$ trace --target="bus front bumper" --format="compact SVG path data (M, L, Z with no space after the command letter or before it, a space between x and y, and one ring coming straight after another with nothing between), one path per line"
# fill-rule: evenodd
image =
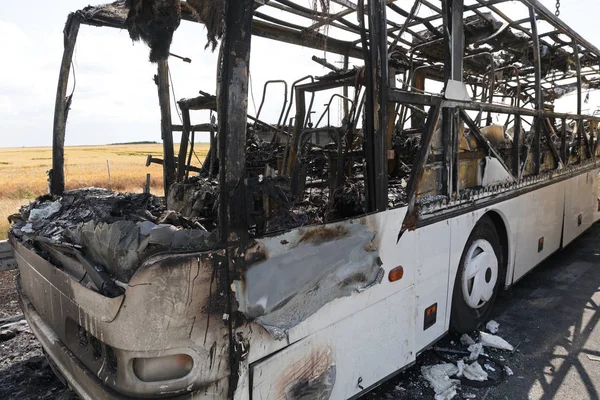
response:
M22 290L19 276L17 280L17 290L22 311L32 331L41 344L47 357L55 372L63 382L67 383L70 389L74 391L80 398L87 400L136 399L136 397L126 396L115 391L105 385L82 364L77 358L60 340L52 329L42 318ZM204 390L169 398L169 400L179 400L196 398L211 399Z

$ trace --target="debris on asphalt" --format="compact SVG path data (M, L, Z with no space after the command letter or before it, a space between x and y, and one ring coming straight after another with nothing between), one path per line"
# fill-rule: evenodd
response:
M451 400L457 395L456 386L460 384L460 381L455 379L450 379L450 377L456 375L459 370L456 365L449 363L440 364L429 366L422 366L421 371L423 378L427 380L435 392L435 400Z
M483 332L480 332L480 336L481 344L486 347L496 348L502 350L513 351L514 347L505 340L499 336L494 335Z
M483 343L474 343L467 348L470 353L469 359L472 360L477 360L482 353L483 355Z
M394 389L396 390L394 391L403 392L407 390L403 387L399 385L396 385Z
M469 380L482 382L488 380L488 374L483 369L479 363L475 361L471 364L465 368L463 373L465 378L469 379Z
M587 357L592 361L600 361L600 357L591 355L588 354Z
M457 372L457 377L462 377L465 368L465 364L463 360L459 360L457 363L458 373Z
M486 363L485 365L484 363L484 368L489 371L494 372L497 370L490 365L491 364Z
M22 332L30 332L27 321L23 320L17 320L18 316L12 317L7 319L13 321L0 325L0 342L6 341L16 337L16 335Z
M16 335L16 331L12 330L2 330L4 331L0 331L0 342L9 340L15 337Z
M495 334L498 332L499 328L499 323L493 320L491 320L486 324L486 328L491 334Z
M507 375L508 376L512 376L514 373L511 368L505 365L504 368Z
M475 344L475 342L468 334L464 334L460 337L460 341L463 346L469 346Z
M20 321L24 319L24 318L23 314L20 314L8 317L7 317L0 319L0 329L5 325L11 323Z

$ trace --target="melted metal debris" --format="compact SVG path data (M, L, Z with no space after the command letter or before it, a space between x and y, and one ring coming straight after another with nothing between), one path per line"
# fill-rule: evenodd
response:
M460 384L460 381L455 379L450 379L450 377L455 375L460 371L456 365L449 363L440 364L431 366L422 366L421 371L423 378L427 380L435 391L435 400L448 400L452 399L457 395L456 386Z
M88 188L64 192L62 197L43 196L21 209L21 220L12 226L10 230L13 235L31 246L52 246L52 253L62 248L72 255L73 251L80 252L88 262L104 269L113 277L122 281L128 281L144 259L159 252L166 251L202 251L210 248L209 233L198 223L191 219L185 218L175 212L166 210L160 199L148 194L129 194L115 193L105 189Z
M465 334L461 335L459 348L447 348L433 347L437 354L445 363L421 367L422 377L429 382L435 392L435 400L452 399L456 394L456 386L460 383L465 386L486 387L496 385L514 373L505 363L505 358L497 354L491 356L483 353L484 346L510 351L513 347L500 337L483 332L478 332L480 341L475 342L470 335ZM500 325L491 320L488 324L494 329ZM460 381L449 379L454 376L458 377ZM462 398L471 398L462 393ZM453 346L458 344L454 342L449 343Z
M502 350L513 351L514 347L501 337L483 332L480 332L481 343L486 347L496 348Z
M486 329L492 334L496 334L498 332L499 328L499 323L493 320L489 320L486 325Z

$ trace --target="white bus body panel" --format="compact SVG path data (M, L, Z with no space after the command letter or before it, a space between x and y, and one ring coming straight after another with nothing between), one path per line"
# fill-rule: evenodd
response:
M543 260L560 248L561 242L561 230L563 215L566 179L530 192L518 197L518 201L514 205L518 210L508 210L501 204L499 208L519 217L515 228L516 234L513 239L517 244L516 249L515 266L513 276L513 282L517 281ZM539 250L539 240L543 240L543 247Z
M598 170L592 170L569 179L567 182L565 202L564 234L563 245L567 245L588 228L593 223L598 212L598 182L597 180ZM579 224L579 219L581 215L581 224Z
M414 361L414 327L412 323L412 317L414 310L414 288L410 286L340 321L290 346L252 368L253 399L274 400L294 397L286 393L293 392L295 384L309 380L317 381L325 374L329 373L320 386L332 387L330 399L346 399L358 394L364 388L373 385L391 373ZM332 379L331 373L330 368L335 368Z
M382 283L362 292L331 301L303 322L289 330L287 340L289 346L269 357L269 351L282 345L262 343L262 352L253 345L250 356L253 399L278 399L285 388L291 389L295 380L302 378L302 366L317 365L316 374L323 373L325 365L335 365L335 383L330 399L345 399L360 393L357 380L364 389L374 385L397 370L414 361L416 355L446 333L449 329L452 292L461 256L469 236L480 218L487 213L493 212L501 219L507 232L507 266L506 287L518 280L561 246L563 215L565 219L565 240L571 240L585 230L598 216L596 195L597 189L596 175L598 170L594 170L464 214L421 227L413 231L406 231L398 242L398 236L407 208L392 210L364 217L364 224L377 231L377 242L384 272ZM423 329L425 309L437 303L437 322L427 329ZM397 282L389 282L388 271L398 266L404 267L404 277ZM578 214L583 213L583 224L576 227ZM258 341L272 340L266 335L257 335ZM538 252L538 241L544 237L543 248ZM575 195L594 191L594 195L580 196Z

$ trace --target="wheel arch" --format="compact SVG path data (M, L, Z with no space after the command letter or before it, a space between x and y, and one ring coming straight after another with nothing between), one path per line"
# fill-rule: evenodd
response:
M499 237L505 262L503 280L504 278L504 288L507 288L510 284L510 278L512 275L512 259L510 256L512 247L512 243L510 243L509 228L508 222L505 215L498 210L490 210L484 214L481 218L487 217L490 218L494 226Z

